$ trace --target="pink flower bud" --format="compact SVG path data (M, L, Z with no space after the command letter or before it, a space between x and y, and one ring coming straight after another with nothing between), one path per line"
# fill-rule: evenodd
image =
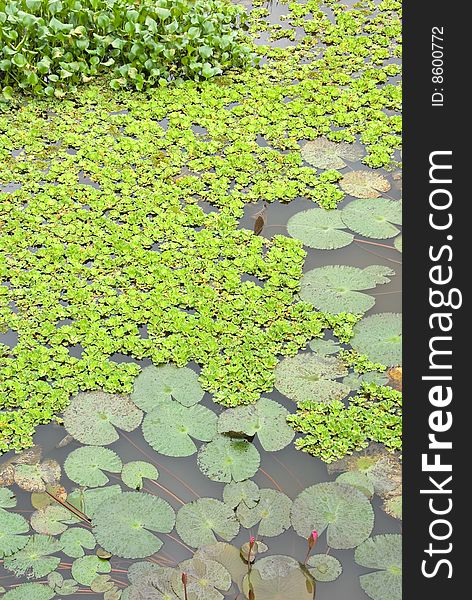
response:
M251 547L254 546L255 542L255 536L250 536L250 538L249 542Z
M318 537L318 532L315 530L313 530L310 535L308 539L308 543L310 550L314 547L317 541Z
M186 573L182 573L181 575L181 579L184 586L188 585L187 584L187 575Z

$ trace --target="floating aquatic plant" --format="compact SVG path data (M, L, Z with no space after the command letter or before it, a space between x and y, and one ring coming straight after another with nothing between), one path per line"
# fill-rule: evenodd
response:
M357 547L355 553L355 560L359 565L377 570L360 576L360 584L369 597L375 600L400 600L402 596L402 561L401 557L402 537L396 534L375 535Z
M401 365L402 361L402 318L400 314L392 313L381 313L366 317L357 324L354 328L354 335L351 341L352 347L361 354L366 354L371 360L379 362L389 366L394 366Z

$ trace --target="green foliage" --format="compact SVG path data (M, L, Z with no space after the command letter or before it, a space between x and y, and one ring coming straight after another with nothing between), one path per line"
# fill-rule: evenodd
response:
M374 600L400 600L402 596L402 536L394 534L374 535L355 549L355 561L362 566L377 570L360 576L360 584L368 596Z
M111 74L110 85L114 90L130 86L139 90L154 84L166 85L169 80L177 78L206 79L231 68L248 66L254 58L242 32L245 11L224 0L163 0L134 3L129 0L61 0L1 0L0 5L0 74L4 98L10 99L18 87L25 92L61 97L69 90L74 90L77 84L89 81L100 74Z
M381 363L375 363L370 360L367 355L358 353L358 352L352 349L349 350L341 349L338 354L342 360L348 367L352 367L355 373L362 374L375 371L383 372L387 370L387 367Z

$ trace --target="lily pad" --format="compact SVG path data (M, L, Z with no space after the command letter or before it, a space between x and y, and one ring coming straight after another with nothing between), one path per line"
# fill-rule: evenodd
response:
M342 565L338 559L328 554L317 554L310 557L307 562L308 569L316 581L325 582L330 582L335 580L342 574Z
M218 562L211 560L204 560L195 557L179 564L178 570L175 569L172 580L172 586L174 591L180 598L184 598L183 584L181 578L181 573L186 573L187 577L187 589L188 597L197 600L222 600L224 596L217 590L227 591L231 586L232 582L230 573Z
M358 143L350 144L344 142L338 143L333 142L325 138L319 138L308 142L302 147L301 152L303 159L311 165L320 169L341 169L347 166L343 158L351 162L358 161L365 155L364 148Z
M227 482L236 481L236 482L251 478L257 471L260 464L260 455L256 448L246 440L242 439L233 439L220 435L211 442L202 446L199 450L197 460L200 470L213 481Z
M227 409L221 414L218 420L218 433L243 434L251 436L257 435L263 449L267 451L277 451L287 446L294 439L294 431L285 421L290 412L277 402L263 397L256 404Z
M123 558L142 558L152 555L161 548L162 542L155 534L155 532L170 533L175 525L175 514L171 506L161 498L140 492L125 492L99 505L93 516L94 534L98 543L106 550Z
M166 365L158 367L152 365L143 369L141 373L136 380L131 398L136 405L143 410L147 411L151 411L158 406L172 399L172 398L184 406L190 407L200 402L204 395L204 392L198 381L198 375L191 369L187 367L179 368L173 365Z
M34 582L32 583L23 583L14 588L10 589L2 598L2 600L50 600L55 597L55 593L49 586Z
M11 513L4 510L0 510L0 557L3 558L11 555L21 549L27 544L29 537L24 535L29 531L29 524L23 516L16 513Z
M157 479L159 474L157 469L153 464L142 461L135 461L124 464L121 475L123 483L134 490L140 490L143 486L143 478L155 480Z
M374 522L374 514L371 504L364 494L350 485L334 482L315 484L304 490L293 502L291 517L293 527L300 536L307 538L312 530L316 530L320 535L326 528L328 545L337 549L343 549L354 548L366 539L371 533Z
M36 532L47 535L58 535L62 533L67 529L68 525L76 521L76 517L67 509L57 504L54 504L38 510L33 513L30 520L31 526Z
M200 547L196 552L194 556L197 558L201 558L204 560L215 560L224 566L230 574L232 579L241 590L244 577L247 573L247 564L242 560L240 550L231 544L224 542L218 542L216 543Z
M47 485L53 485L57 483L61 475L61 469L58 463L54 460L45 460L44 462L31 465L29 464L20 464L16 466L14 476L15 482L20 488L30 492L41 492L45 491Z
M290 515L292 504L292 500L282 492L272 489L260 489L260 500L254 508L249 508L244 504L240 504L235 514L243 527L249 529L259 523L258 531L258 535L264 537L273 537L281 534L291 526Z
M177 532L185 543L195 548L207 544L211 544L219 540L216 536L222 539L228 541L232 540L239 532L239 523L232 509L221 501L211 498L201 498L181 507L177 514L176 525Z
M109 449L100 447L90 446L84 446L76 449L69 454L64 463L64 469L69 479L81 485L89 487L96 487L105 485L109 480L104 471L115 473L121 472L122 466L121 460L116 453Z
M381 313L369 316L363 319L355 325L353 337L350 342L352 347L361 354L366 354L372 361L381 363L388 366L397 366L402 364L402 318L401 314L393 313Z
M400 252L402 252L402 234L399 234L394 240L394 247Z
M76 395L65 410L63 415L65 428L74 438L84 444L93 445L109 445L120 438L116 428L129 432L137 428L141 422L143 413L138 409L127 395L110 394L103 392L84 392Z
M325 340L325 339L314 338L309 344L310 348L317 354L321 356L325 356L334 354L339 352L341 347L335 340L329 339Z
M16 497L13 491L3 486L0 490L0 508L11 508L16 506L17 502Z
M342 190L348 194L357 198L378 198L382 192L387 192L391 186L387 179L382 175L371 170L357 170L346 173L340 181L340 186Z
M75 527L69 529L62 534L60 540L63 545L63 552L68 556L74 558L79 558L85 555L84 548L90 550L94 549L96 545L95 539L92 533L87 529L80 527Z
M393 493L386 496L382 505L382 509L387 514L392 517L397 519L402 520L402 487L400 486L397 493Z
M315 591L315 582L307 569L303 569L299 563L289 557L275 555L258 560L251 571L250 581L256 600L313 600ZM247 597L249 590L249 578L246 574L243 585L243 588Z
M340 210L331 210L316 208L297 213L290 218L287 224L287 230L290 236L303 242L304 245L318 249L334 249L343 247L348 245L352 242L354 238L353 234L345 231L346 225L342 219Z
M72 564L71 573L75 581L76 581L82 585L89 587L99 572L100 573L109 573L111 570L111 565L109 561L101 559L94 555L88 555L76 559Z
M121 494L122 491L120 485L114 485L101 488L94 488L83 490L77 490L71 493L68 498L68 502L70 503L90 518L94 516L95 512L100 505L105 502L109 502L113 498Z
M362 374L351 373L347 376L343 378L342 382L349 387L352 391L356 391L360 389L363 383L374 383L378 385L386 385L388 382L388 376L383 372L374 371L370 371Z
M355 555L355 561L361 566L377 570L377 571L360 576L360 583L362 588L372 600L401 600L402 596L402 536L397 534L376 535L367 540L356 548Z
M36 509L40 509L52 504L56 504L56 500L52 498L50 494L59 499L63 501L67 500L67 492L63 486L59 485L46 485L46 492L33 492L31 495L31 505Z
M322 311L335 313L348 312L359 314L365 312L374 306L375 298L360 291L373 288L377 285L390 282L389 276L395 274L390 268L379 265L374 265L361 269L356 267L340 265L332 265L311 270L304 274L301 284L300 297Z
M385 239L395 237L399 232L398 225L402 224L402 202L395 200L391 200L383 198L376 199L363 199L355 200L348 204L342 211L342 218L345 224L352 230L366 237L378 239Z
M372 498L374 494L374 487L372 483L365 474L358 471L349 471L339 475L335 480L339 483L343 483L354 487L366 495L367 498Z
M24 576L34 578L40 578L47 575L56 569L59 564L61 559L53 555L62 550L62 543L50 536L46 535L37 534L30 537L26 545L14 554L4 559L4 567L8 570L13 572L17 577Z
M142 600L146 599L153 600L179 600L179 596L175 594L172 588L172 579L175 573L174 569L152 565L152 567L145 569L139 569L138 573L140 573L139 577L136 577L136 572L131 564L132 575L130 578L132 585L124 591L124 598L130 600Z
M167 456L190 456L198 450L193 440L208 441L212 440L217 430L217 416L213 411L201 405L185 406L176 401L168 400L156 409L146 415L143 422L143 436L155 451Z
M303 401L308 400L316 402L328 402L344 398L350 392L349 387L333 380L345 376L348 372L346 366L336 357L325 357L314 354L301 353L295 356L283 359L275 368L275 386L282 394L295 401Z
M253 508L258 503L260 496L259 486L253 480L246 480L241 482L231 482L224 487L223 494L223 499L225 503L235 510L240 504L244 504L248 508Z

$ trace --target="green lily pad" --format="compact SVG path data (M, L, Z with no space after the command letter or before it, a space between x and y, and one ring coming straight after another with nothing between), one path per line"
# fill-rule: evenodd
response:
M115 473L121 472L122 466L121 460L116 453L109 449L95 446L87 446L78 448L71 452L66 459L64 463L64 471L71 480L83 486L91 487L104 486L109 480L104 471Z
M15 513L11 513L4 510L0 510L0 557L3 558L12 554L23 548L27 544L29 537L24 535L29 531L29 524L23 516Z
M331 555L323 554L317 554L310 557L307 562L308 569L316 581L325 582L330 582L336 580L342 572L342 566L339 560Z
M350 229L366 237L378 239L385 239L395 237L399 232L397 225L402 224L402 202L395 200L391 200L383 198L376 199L363 199L355 200L348 204L342 211L342 220Z
M111 565L109 561L101 559L93 554L75 559L72 565L71 573L75 581L82 585L89 587L99 572L100 573L109 573L111 570Z
M54 460L45 460L44 462L35 464L22 464L16 465L14 474L15 482L20 488L30 492L41 492L45 491L47 485L53 485L59 481L61 474L61 469L58 463Z
M258 535L264 537L273 537L281 534L291 526L290 515L292 504L292 500L282 492L272 489L260 489L260 499L256 506L252 508L248 508L245 504L241 503L237 508L236 515L243 527L249 529L259 523L258 531Z
M74 558L79 558L85 555L84 548L90 550L94 549L96 545L95 539L92 533L87 529L80 527L75 527L69 529L62 534L60 540L63 545L63 552L68 556Z
M184 406L190 407L200 402L205 394L198 381L198 375L191 369L187 367L179 368L173 365L166 365L158 367L152 365L143 369L141 373L135 381L133 392L131 398L136 405L143 410L147 411L151 411L158 406L172 399L172 398Z
M335 354L340 350L341 346L335 341L331 339L324 339L314 338L309 344L310 348L317 354L321 356L325 356Z
M228 591L231 586L232 582L230 573L218 562L211 560L204 560L194 557L179 564L178 570L175 570L172 579L172 586L174 591L180 598L184 598L183 584L181 578L181 573L186 573L187 577L187 589L188 597L197 600L222 600L223 596L218 590Z
M16 506L17 502L16 497L13 491L3 486L0 490L0 508L11 508Z
M217 541L217 536L222 539L228 541L232 540L239 532L239 523L235 516L234 511L228 506L219 500L211 498L201 498L181 507L177 514L176 525L177 532L185 543L195 548L206 544L210 544Z
M318 249L334 249L343 247L348 245L352 242L354 238L353 234L345 231L346 225L341 216L341 211L317 208L297 213L290 218L287 224L287 230L290 236L303 242L304 245Z
M94 488L83 490L74 490L68 497L68 502L85 514L91 519L94 515L96 510L102 503L110 501L113 498L121 494L122 491L120 485L115 485L99 488Z
M143 413L138 409L127 395L110 394L102 392L87 392L77 394L65 410L63 415L65 428L74 438L84 444L93 445L109 445L120 438L116 428L129 432L137 428L141 422Z
M175 514L171 506L161 498L140 492L125 492L99 505L93 516L94 534L98 543L106 550L123 558L142 558L152 555L161 548L162 542L153 532L171 533L175 523Z
M140 490L143 486L143 478L154 480L158 478L159 474L157 469L153 464L142 461L135 461L124 464L121 475L123 483L134 490Z
M217 416L213 411L201 405L185 406L176 401L167 400L156 409L146 415L142 426L144 438L157 452L169 456L190 456L198 450L193 440L208 441L212 440L217 430Z
M351 373L347 376L342 379L343 384L347 385L352 391L356 391L360 389L363 383L374 383L378 385L385 385L388 383L389 379L385 372L370 371L362 374Z
M113 582L111 579L110 575L105 574L103 575L97 575L92 581L90 585L91 590L98 593L103 593L109 591L115 587Z
M366 317L356 324L354 328L354 335L350 342L352 347L361 354L366 354L372 361L381 363L388 366L397 366L402 364L402 318L401 314L393 313L381 313Z
M402 600L402 536L397 534L385 534L371 537L357 547L355 553L355 561L361 566L377 570L377 571L360 576L360 583L362 588L372 600Z
M32 583L23 583L14 588L10 589L2 598L2 600L50 600L55 597L55 593L49 586L34 582Z
M194 556L197 558L201 558L205 561L212 560L216 561L223 565L230 574L233 581L241 590L243 580L247 572L247 563L242 559L240 549L226 542L218 542L213 544L203 546L198 549Z
M295 401L303 401L308 400L316 402L328 402L344 398L350 391L347 386L333 380L345 376L348 372L346 366L336 357L325 357L314 354L301 353L295 356L283 359L275 368L275 386L282 394Z
M262 398L256 404L227 409L221 414L218 420L218 433L243 434L251 436L257 435L263 449L267 451L277 451L287 446L294 439L294 430L286 423L286 417L290 414L282 405L270 399Z
M400 486L398 493L394 493L386 496L382 505L382 510L387 514L392 517L397 519L402 520L402 489Z
M341 549L354 548L366 539L371 533L374 522L374 514L371 504L364 494L350 485L333 482L315 484L304 490L293 502L291 517L293 527L300 536L307 538L312 530L316 530L320 535L326 528L328 545L334 548Z
M251 572L250 581L256 600L313 600L315 592L315 583L311 575L307 569L303 569L299 562L289 557L276 555L257 560ZM243 583L243 589L247 598L249 590L249 578L247 574Z
M374 306L376 298L360 292L360 290L371 289L380 284L388 283L390 280L387 276L395 274L390 268L379 265L375 265L362 269L355 267L340 265L332 265L324 267L317 268L305 273L302 279L300 297L322 311L335 313L348 312L357 314L365 312Z
M153 565L147 568L134 569L132 564L129 570L129 579L133 584L123 592L129 592L128 597L125 593L125 599L132 600L144 599L155 600L180 600L178 595L173 592L172 585L172 580L175 574L175 570L170 568ZM120 600L124 597L122 595Z
M402 252L402 234L399 234L394 240L394 247L400 252Z
M202 446L198 453L197 460L200 470L213 481L227 482L236 481L236 482L251 478L258 470L260 463L260 455L256 448L246 440L242 439L233 439L220 435L211 442Z
M320 169L341 169L347 166L343 159L353 162L358 161L365 155L365 149L358 143L350 144L344 142L338 143L333 142L325 138L318 138L303 145L301 152L303 159L311 165Z
M358 471L349 471L339 475L335 480L339 483L343 483L354 487L366 495L367 498L371 499L374 494L374 487L372 483L365 474Z
M56 569L59 564L61 559L53 555L62 550L62 543L50 536L46 535L37 534L30 537L26 545L14 554L4 559L4 566L7 570L11 571L18 577L24 576L32 578L40 578L47 575Z
M247 480L239 482L232 482L225 485L223 492L223 499L225 503L235 510L240 504L244 504L248 508L252 508L256 505L260 498L260 493L258 485L253 480Z
M54 504L38 510L33 513L30 520L32 528L38 533L48 535L59 535L67 529L68 525L76 521L76 517L67 509L57 504Z
M371 170L357 170L346 173L340 181L340 186L342 190L348 194L357 198L378 198L382 192L387 192L391 186L387 179L382 175Z

